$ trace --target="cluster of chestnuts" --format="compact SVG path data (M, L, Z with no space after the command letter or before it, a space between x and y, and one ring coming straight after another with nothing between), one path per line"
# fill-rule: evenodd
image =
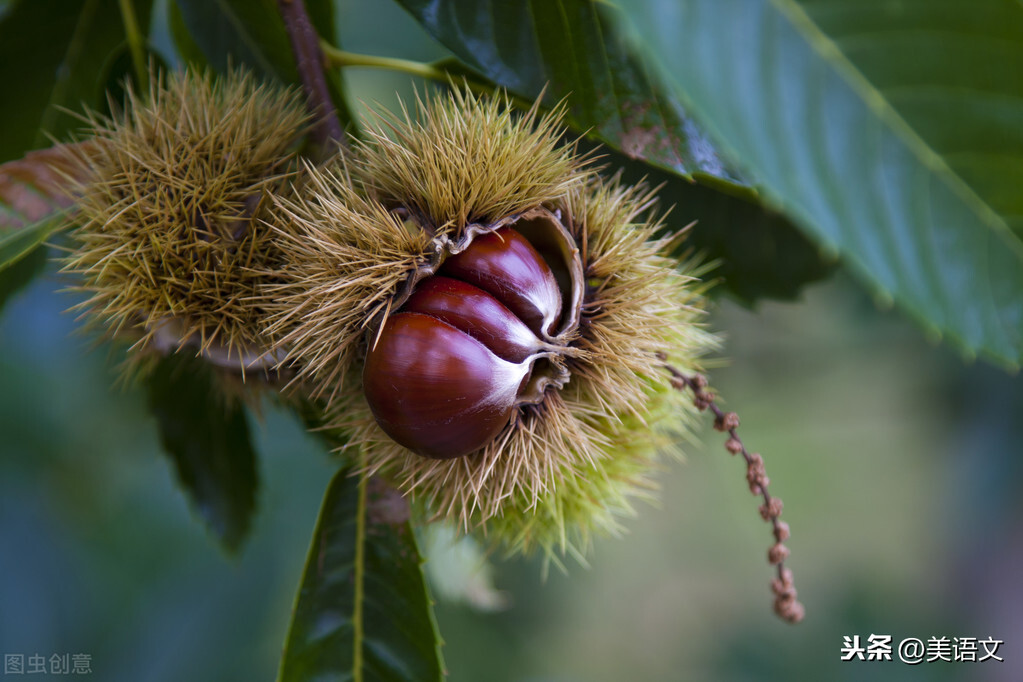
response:
M445 260L438 272L417 282L413 292L397 312L389 316L367 354L363 376L366 399L379 425L394 441L419 455L444 459L466 455L490 443L509 422L516 407L540 403L549 388L559 388L569 379L561 357L569 350L569 341L578 328L581 292L579 255L558 221L536 217L527 226L550 232L542 236L561 240L561 247L545 259L516 228L506 227L478 236L461 252ZM548 257L572 286L571 296L563 296ZM571 262L559 262L567 255Z
M414 118L381 118L344 154L318 165L297 157L308 122L298 95L235 73L219 82L187 72L156 83L147 95L130 95L129 114L91 120L96 149L80 159L84 178L76 185L75 247L65 269L79 276L88 314L111 337L129 340L132 354L192 352L229 371L272 378L285 394L319 406L324 427L345 440L341 456L353 458L360 470L382 476L412 498L426 518L447 518L511 551L582 552L595 531L614 531L637 497L649 496L660 456L673 453L696 408L664 379L664 358L691 372L716 341L702 326L703 287L697 265L667 256L663 224L651 216L652 194L602 177L588 160L561 143L560 113L516 112L502 98L478 98L457 90L422 103Z

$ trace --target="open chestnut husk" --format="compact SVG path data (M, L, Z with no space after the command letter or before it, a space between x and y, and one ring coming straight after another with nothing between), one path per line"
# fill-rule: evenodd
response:
M296 376L292 387L323 406L322 426L345 443L343 457L356 457L360 471L382 476L436 518L445 518L513 551L582 555L595 532L614 532L637 498L648 497L662 455L675 453L696 407L663 378L664 357L683 372L700 371L699 358L717 342L701 323L704 290L697 262L668 255L678 241L662 236L666 226L651 213L653 193L601 177L571 145L563 146L559 109L541 117L538 108L515 114L502 98L485 99L458 90L420 104L416 120L383 119L354 146L344 165L304 169L302 201L280 197L276 203L280 248L290 258L263 296L270 315L267 330Z
M518 406L541 403L545 390L560 388L569 377L561 358L570 351L568 340L578 327L582 270L578 252L566 230L552 213L540 208L515 221L546 232L547 241L566 245L545 257L521 234L509 225L479 232L471 231L467 245L442 260L434 275L431 268L416 273L409 297L396 313L390 314L374 337L365 361L362 380L367 402L381 428L398 443L423 456L445 459L467 455L489 444L512 419ZM563 296L548 257L563 274L568 289Z

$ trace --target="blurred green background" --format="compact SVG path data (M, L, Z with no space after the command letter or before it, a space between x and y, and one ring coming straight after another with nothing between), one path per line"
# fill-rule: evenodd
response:
M743 419L742 434L751 448L764 453L774 493L782 497L792 531L790 565L809 615L801 626L787 626L772 616L765 555L771 537L745 484L744 467L723 451L723 439L706 425L687 462L665 472L660 507L641 507L624 538L598 541L589 569L574 566L541 582L539 561L497 562L494 579L511 601L507 611L482 614L463 604L438 603L437 612L451 681L830 680L1023 680L1023 505L1018 490L1023 477L1023 382L985 364L965 365L949 347L936 347L898 313L880 311L854 283L840 276L808 289L799 302L764 304L753 312L718 299L710 324L726 333L725 366L713 372L713 382ZM0 327L0 653L89 653L95 680L126 682L272 680L318 506L334 465L292 419L268 408L257 436L263 482L253 536L238 558L225 557L178 491L140 394L111 388L117 357L75 332L74 316L62 312L76 302L52 267L49 275L7 305ZM1004 640L1001 663L841 663L842 636L873 633L917 638L967 636ZM446 55L392 3L342 3L338 18L342 44L350 50L426 60ZM390 107L413 91L408 76L353 69L345 74L356 98Z

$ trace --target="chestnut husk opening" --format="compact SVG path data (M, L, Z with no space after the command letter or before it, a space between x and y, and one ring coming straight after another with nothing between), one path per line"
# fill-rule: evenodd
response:
M543 207L537 207L518 214L511 215L489 224L469 223L462 231L462 236L456 241L444 234L434 240L434 253L409 276L401 290L394 295L389 311L397 311L413 293L420 281L437 273L446 259L465 250L478 235L490 233L505 227L512 227L530 242L551 268L562 294L563 303L561 321L554 335L545 335L543 340L566 348L580 324L584 291L584 270L579 250L572 235L561 221L561 210L555 213ZM371 347L388 313L377 314L367 325L366 337Z
M438 275L445 261L467 249L478 238L506 227L514 229L532 246L550 269L561 295L561 315L551 334L541 328L536 336L551 349L535 353L522 363L529 363L529 369L519 386L515 402L504 425L515 421L519 406L542 404L548 388L561 389L569 380L569 370L562 356L571 353L570 346L579 328L584 294L584 271L578 245L561 220L561 211L555 213L541 206L485 225L474 223L466 225L457 241L444 234L434 239L434 251L427 260L410 275L402 289L392 298L390 306L367 325L366 340L368 348L373 349L378 341L388 316L397 313L425 279ZM446 454L433 449L410 448L407 441L404 445L418 454L434 458L451 458L475 452L478 448L469 451ZM409 228L416 229L414 222Z

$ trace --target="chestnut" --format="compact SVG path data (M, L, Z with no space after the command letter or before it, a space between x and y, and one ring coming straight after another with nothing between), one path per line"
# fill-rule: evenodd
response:
M467 249L447 260L440 272L474 285L489 293L511 310L537 334L551 334L560 317L562 304L561 295L552 271L544 260L528 241L511 227L478 236Z
M538 360L554 358L565 350L556 330L564 315L562 290L547 260L514 228L505 226L474 236L465 248L445 258L434 273L414 282L410 296L386 320L370 342L363 373L364 395L377 423L397 443L422 456L445 459L466 455L487 445L504 429L520 405L539 402L549 384L561 385L536 369Z

